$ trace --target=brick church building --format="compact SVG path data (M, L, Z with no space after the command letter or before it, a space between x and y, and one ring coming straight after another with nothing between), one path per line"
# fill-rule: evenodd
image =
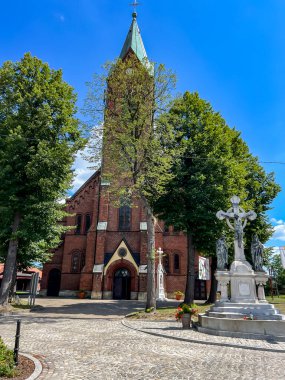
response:
M136 207L131 208L125 205L119 208L114 207L109 201L105 189L107 184L101 179L101 171L97 170L66 202L66 211L71 214L62 222L68 226L76 227L66 233L60 246L55 250L51 261L44 265L41 287L41 295L54 296L74 296L79 289L85 290L88 295L95 299L137 299L142 300L146 298L147 261L147 235L146 216L143 208L139 201ZM164 252L163 261L165 272L165 290L168 298L173 298L175 290L185 290L187 263L187 238L183 232L174 230L173 226L166 226L163 221L158 221L156 228L156 248L161 247ZM122 61L130 54L134 54L141 61L147 57L136 19L136 13L134 13L132 22L120 55ZM195 299L205 299L211 282L199 279L199 259L197 254L196 261L196 270L197 276L195 290Z

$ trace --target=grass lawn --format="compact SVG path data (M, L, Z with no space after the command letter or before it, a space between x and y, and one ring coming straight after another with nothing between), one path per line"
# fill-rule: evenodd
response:
M274 296L273 298L269 296L270 297L266 297L267 301L270 303L274 304L276 308L280 310L281 314L284 314L285 316L285 295L281 295L278 297L279 296Z
M13 302L12 301L11 306L16 309L26 310L30 310L32 307L29 305L27 300L23 299L19 299L17 302Z
M160 307L162 308L157 308L156 312L152 313L147 313L144 311L130 314L130 318L139 319L163 320L175 320L176 309L178 308L174 307ZM203 313L212 305L197 305L198 313ZM194 321L198 320L198 316L191 316Z
M129 316L130 318L139 319L162 320L175 320L176 307L164 307L162 308L157 308L156 312L154 313L147 313L144 311L134 313ZM270 297L266 297L267 301L270 303L274 304L276 308L280 310L281 314L285 314L285 295L280 295L279 297L275 296L274 295L273 299ZM203 313L208 309L209 309L211 305L205 305L201 304L203 305L197 305L198 313ZM192 316L193 320L195 321L198 319L197 316Z

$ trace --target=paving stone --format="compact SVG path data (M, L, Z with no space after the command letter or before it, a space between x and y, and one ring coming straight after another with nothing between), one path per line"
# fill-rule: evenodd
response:
M44 371L39 379L95 379L104 380L131 379L138 380L153 379L157 380L164 379L226 380L242 379L251 380L285 380L285 343L211 336L191 330L182 330L177 322L152 322L137 320L125 320L128 326L121 324L122 313L118 312L117 316L113 313L112 318L108 318L108 306L113 312L112 303L103 304L104 316L99 313L92 316L90 303L86 313L82 302L78 314L46 312L26 314L22 316L22 327L20 345L20 350L36 355L44 364ZM16 317L7 317L0 320L0 334L6 343L13 348L16 324ZM101 307L97 300L97 310ZM154 332L157 336L148 334ZM183 341L178 339L188 339Z

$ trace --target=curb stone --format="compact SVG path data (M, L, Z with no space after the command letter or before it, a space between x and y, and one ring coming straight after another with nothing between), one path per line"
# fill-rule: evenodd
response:
M25 353L19 353L23 356L26 357L34 362L35 368L34 372L25 380L34 380L38 378L42 372L42 365L38 359L37 359L33 356L29 354Z

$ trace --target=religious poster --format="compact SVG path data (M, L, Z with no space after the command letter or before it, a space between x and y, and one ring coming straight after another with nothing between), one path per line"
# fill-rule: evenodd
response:
M285 247L283 246L284 247L280 247L280 253L282 265L285 270Z
M199 280L210 280L210 269L209 260L210 259L199 256Z

